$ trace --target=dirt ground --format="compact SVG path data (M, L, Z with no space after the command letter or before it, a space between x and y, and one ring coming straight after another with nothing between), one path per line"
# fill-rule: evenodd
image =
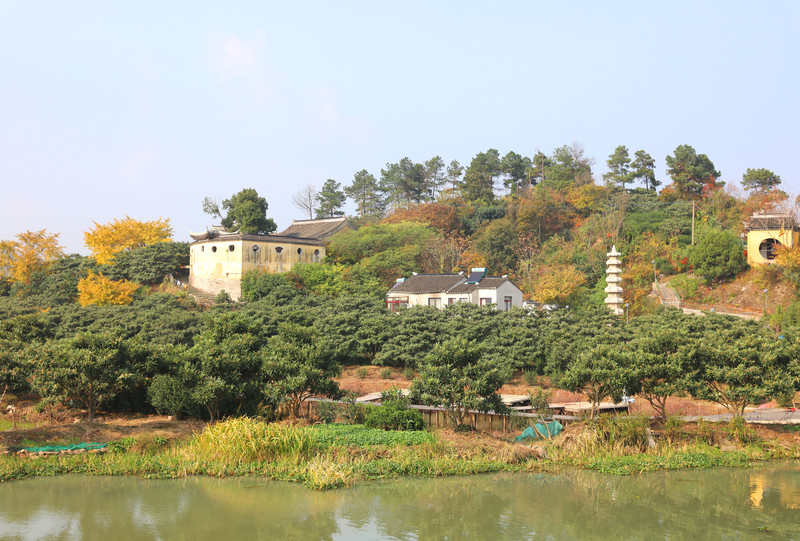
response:
M361 367L354 366L345 368L337 380L342 389L354 393L358 396L362 396L374 392L384 391L392 387L403 388L410 388L412 382L403 376L403 370L373 366ZM725 413L725 409L716 404L692 399L691 397L673 397L667 401L667 411L669 415L708 415L720 413ZM552 393L550 403L585 401L586 397L580 394L560 389L553 388L547 377L539 377L537 383ZM518 374L508 383L501 388L501 394L528 395L533 388L523 380L522 374ZM654 415L654 411L644 399L636 399L631 407L631 411L650 415ZM385 370L391 371L390 377L386 378L381 377L381 372ZM358 375L359 369L362 373L366 370L367 375L363 378Z
M782 277L774 271L758 268L754 268L740 274L732 281L724 281L709 287L700 284L697 296L685 300L695 303L712 306L722 309L727 307L756 312L763 312L765 307L765 298L764 289L768 289L766 304L769 314L773 313L777 307L786 307L796 298L795 289L792 282L788 279Z
M35 411L33 400L23 399L16 402L17 410L17 419L20 426L18 430L8 430L0 432L0 453L11 447L30 446L48 444L103 443L131 436L135 437L144 434L172 439L180 439L202 430L207 423L203 421L193 420L184 420L178 421L166 416L132 416L121 414L100 414L93 423L85 423L85 413L77 411L60 411L52 421L41 413ZM2 414L0 418L10 424L12 420L11 414ZM31 428L23 428L31 424L37 425Z

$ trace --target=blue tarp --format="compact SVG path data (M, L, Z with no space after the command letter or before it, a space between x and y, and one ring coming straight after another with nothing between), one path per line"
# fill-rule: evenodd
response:
M545 424L539 423L534 424L535 427L527 427L520 435L515 438L517 442L522 441L528 438L535 440L547 438L548 433L551 437L557 435L562 431L563 427L558 421L553 421Z

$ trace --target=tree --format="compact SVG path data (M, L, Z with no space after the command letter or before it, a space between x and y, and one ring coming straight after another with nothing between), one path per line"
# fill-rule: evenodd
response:
M292 196L292 200L294 205L301 210L307 213L309 219L312 219L314 214L314 210L318 200L318 194L314 186L310 184L308 184Z
M142 377L137 373L136 365L147 352L140 346L115 334L101 333L99 334L81 334L71 339L49 342L41 347L36 352L30 379L31 386L42 398L61 401L72 400L81 404L88 410L88 421L92 423L96 411L104 404L121 392L136 385Z
M317 196L317 201L318 205L316 219L327 218L333 218L344 214L341 209L346 200L346 196L339 183L332 179L327 179Z
M423 165L412 162L409 158L405 157L397 163L387 163L386 168L381 170L381 177L380 184L381 190L387 194L390 205L395 207L404 206L408 207L411 203L418 203L427 197L427 193Z
M218 204L213 198L205 197L203 204L204 212L221 219L221 224L228 229L235 227L243 234L267 234L273 232L278 228L273 220L266 217L268 205L265 199L259 196L256 190L251 188L245 188L222 202L222 210L227 211L224 217Z
M552 162L549 157L540 151L538 149L532 160L532 167L531 176L529 184L529 188L535 186L541 182L546 178L546 170L552 166Z
M710 229L701 235L696 245L690 248L689 254L696 271L703 276L707 284L720 279L734 276L746 268L747 264L743 248L739 239L733 232Z
M667 172L673 180L673 188L678 199L688 200L701 199L725 184L716 180L722 175L715 168L713 162L704 154L698 155L693 147L686 145L680 145L675 149L674 156L666 156Z
M749 167L742 177L742 186L745 190L752 191L766 192L781 184L781 177L770 170L761 168L757 169L750 169Z
M426 199L435 199L438 193L440 192L445 179L445 164L441 157L437 155L425 162L423 172L426 189Z
M532 164L531 159L511 151L503 157L501 161L501 168L506 178L504 180L504 186L509 190L512 195L516 195L519 188L523 181L528 178Z
M489 149L488 151L477 154L472 160L464 175L464 181L462 191L464 199L468 201L482 201L486 203L492 203L494 200L494 182L496 177L502 173L499 152L495 149Z
M516 265L516 256L514 252L514 247L517 237L513 221L506 217L489 222L482 227L473 237L474 249L485 258L490 273L504 273L513 269Z
M156 285L162 282L166 276L179 272L181 268L189 265L189 245L184 242L161 242L119 253L115 256L114 263L111 267L106 267L106 273L109 278L117 280L128 279L144 285Z
M594 162L592 158L586 157L584 147L579 143L575 142L570 146L563 146L555 149L550 160L550 166L546 168L544 182L555 188L562 188L571 184L578 186L593 183L593 176L591 168Z
M615 152L608 157L607 164L610 170L602 176L608 185L620 186L624 190L625 184L631 182L633 178L631 170L631 162L627 147L621 145L615 148Z
M657 186L662 183L656 180L654 171L655 167L655 161L649 154L642 150L637 150L631 163L631 181L639 180L643 183L646 189L651 189L655 191Z
M368 216L381 214L383 211L383 203L381 195L381 190L375 177L366 170L362 170L355 174L352 184L344 188L344 190L348 197L354 200L359 210L359 216Z
M85 243L95 259L99 264L108 264L113 262L117 254L160 242L170 242L173 232L168 218L149 221L139 221L127 216L123 220L116 219L106 224L99 224L95 222L95 227L84 233Z
M16 235L16 241L0 240L0 277L10 282L29 283L35 273L45 271L55 261L65 257L63 249L58 242L59 233L49 234L44 229L39 231L26 231Z
M797 353L792 347L763 334L754 326L747 328L737 327L727 330L707 333L697 347L696 361L688 377L689 389L693 397L718 403L723 406L735 417L742 417L746 406L765 402L779 395L796 390L797 376L791 368Z
M140 286L137 284L126 280L116 281L109 279L101 273L96 273L89 271L88 275L77 283L78 295L78 301L81 306L94 305L102 306L113 305L129 305L133 300L133 295Z
M697 346L682 321L684 314L676 314L674 310L664 310L659 314L650 317L645 321L633 320L637 324L636 337L631 343L632 358L639 383L639 395L648 401L658 416L664 420L667 415L666 407L668 398L686 390L686 375L692 367Z
M505 408L498 392L510 375L510 367L494 362L489 362L483 346L462 337L449 339L436 345L430 353L426 355L419 370L419 377L412 383L411 396L422 403L445 408L452 424L456 427L463 425L470 410L503 412Z
M561 306L568 306L583 289L587 278L571 264L555 264L537 267L529 279L535 300L544 304L555 304Z
M262 372L265 383L264 393L270 402L280 408L285 407L292 418L299 417L301 404L310 396L325 396L336 399L340 396L340 388L333 378L339 375L340 367L334 360L331 351L312 328L289 323L279 324L278 334L270 338L262 363Z
M463 173L464 169L457 160L452 160L447 168L446 175L451 187L452 193L454 195L458 194L461 184L460 180Z
M262 325L258 322L251 320L242 314L229 312L219 314L209 320L205 330L196 340L193 348L187 352L187 359L198 373L198 383L193 392L194 401L207 408L212 423L220 417L227 407L232 411L240 411L244 406L246 410L254 410L261 396L260 381L260 351L264 346L267 338Z
M581 353L576 360L566 371L560 381L560 385L568 391L584 393L588 398L592 405L591 417L595 417L599 410L599 405L603 398L610 397L614 402L618 402L626 392L630 394L637 392L637 384L634 372L631 368L632 362L630 354L622 350L621 344L615 343L601 343Z

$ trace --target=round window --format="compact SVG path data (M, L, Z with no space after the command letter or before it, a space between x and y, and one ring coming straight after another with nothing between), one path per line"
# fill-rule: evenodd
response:
M782 244L776 239L772 238L768 238L761 242L759 246L759 252L762 257L768 260L773 260L777 256L776 249Z
M229 245L228 247L228 251L231 252L233 252L235 248L235 245Z
M259 246L257 245L253 245L252 247L252 251L255 253L259 251Z
M297 249L297 253L298 255L302 254L302 249L300 248Z

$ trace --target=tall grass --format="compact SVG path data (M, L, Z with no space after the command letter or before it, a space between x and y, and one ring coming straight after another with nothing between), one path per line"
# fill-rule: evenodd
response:
M270 423L247 417L240 417L217 423L208 427L202 432L191 439L185 450L189 455L206 461L233 462L261 462L287 458L298 460L308 459L317 446L308 428L274 423Z

